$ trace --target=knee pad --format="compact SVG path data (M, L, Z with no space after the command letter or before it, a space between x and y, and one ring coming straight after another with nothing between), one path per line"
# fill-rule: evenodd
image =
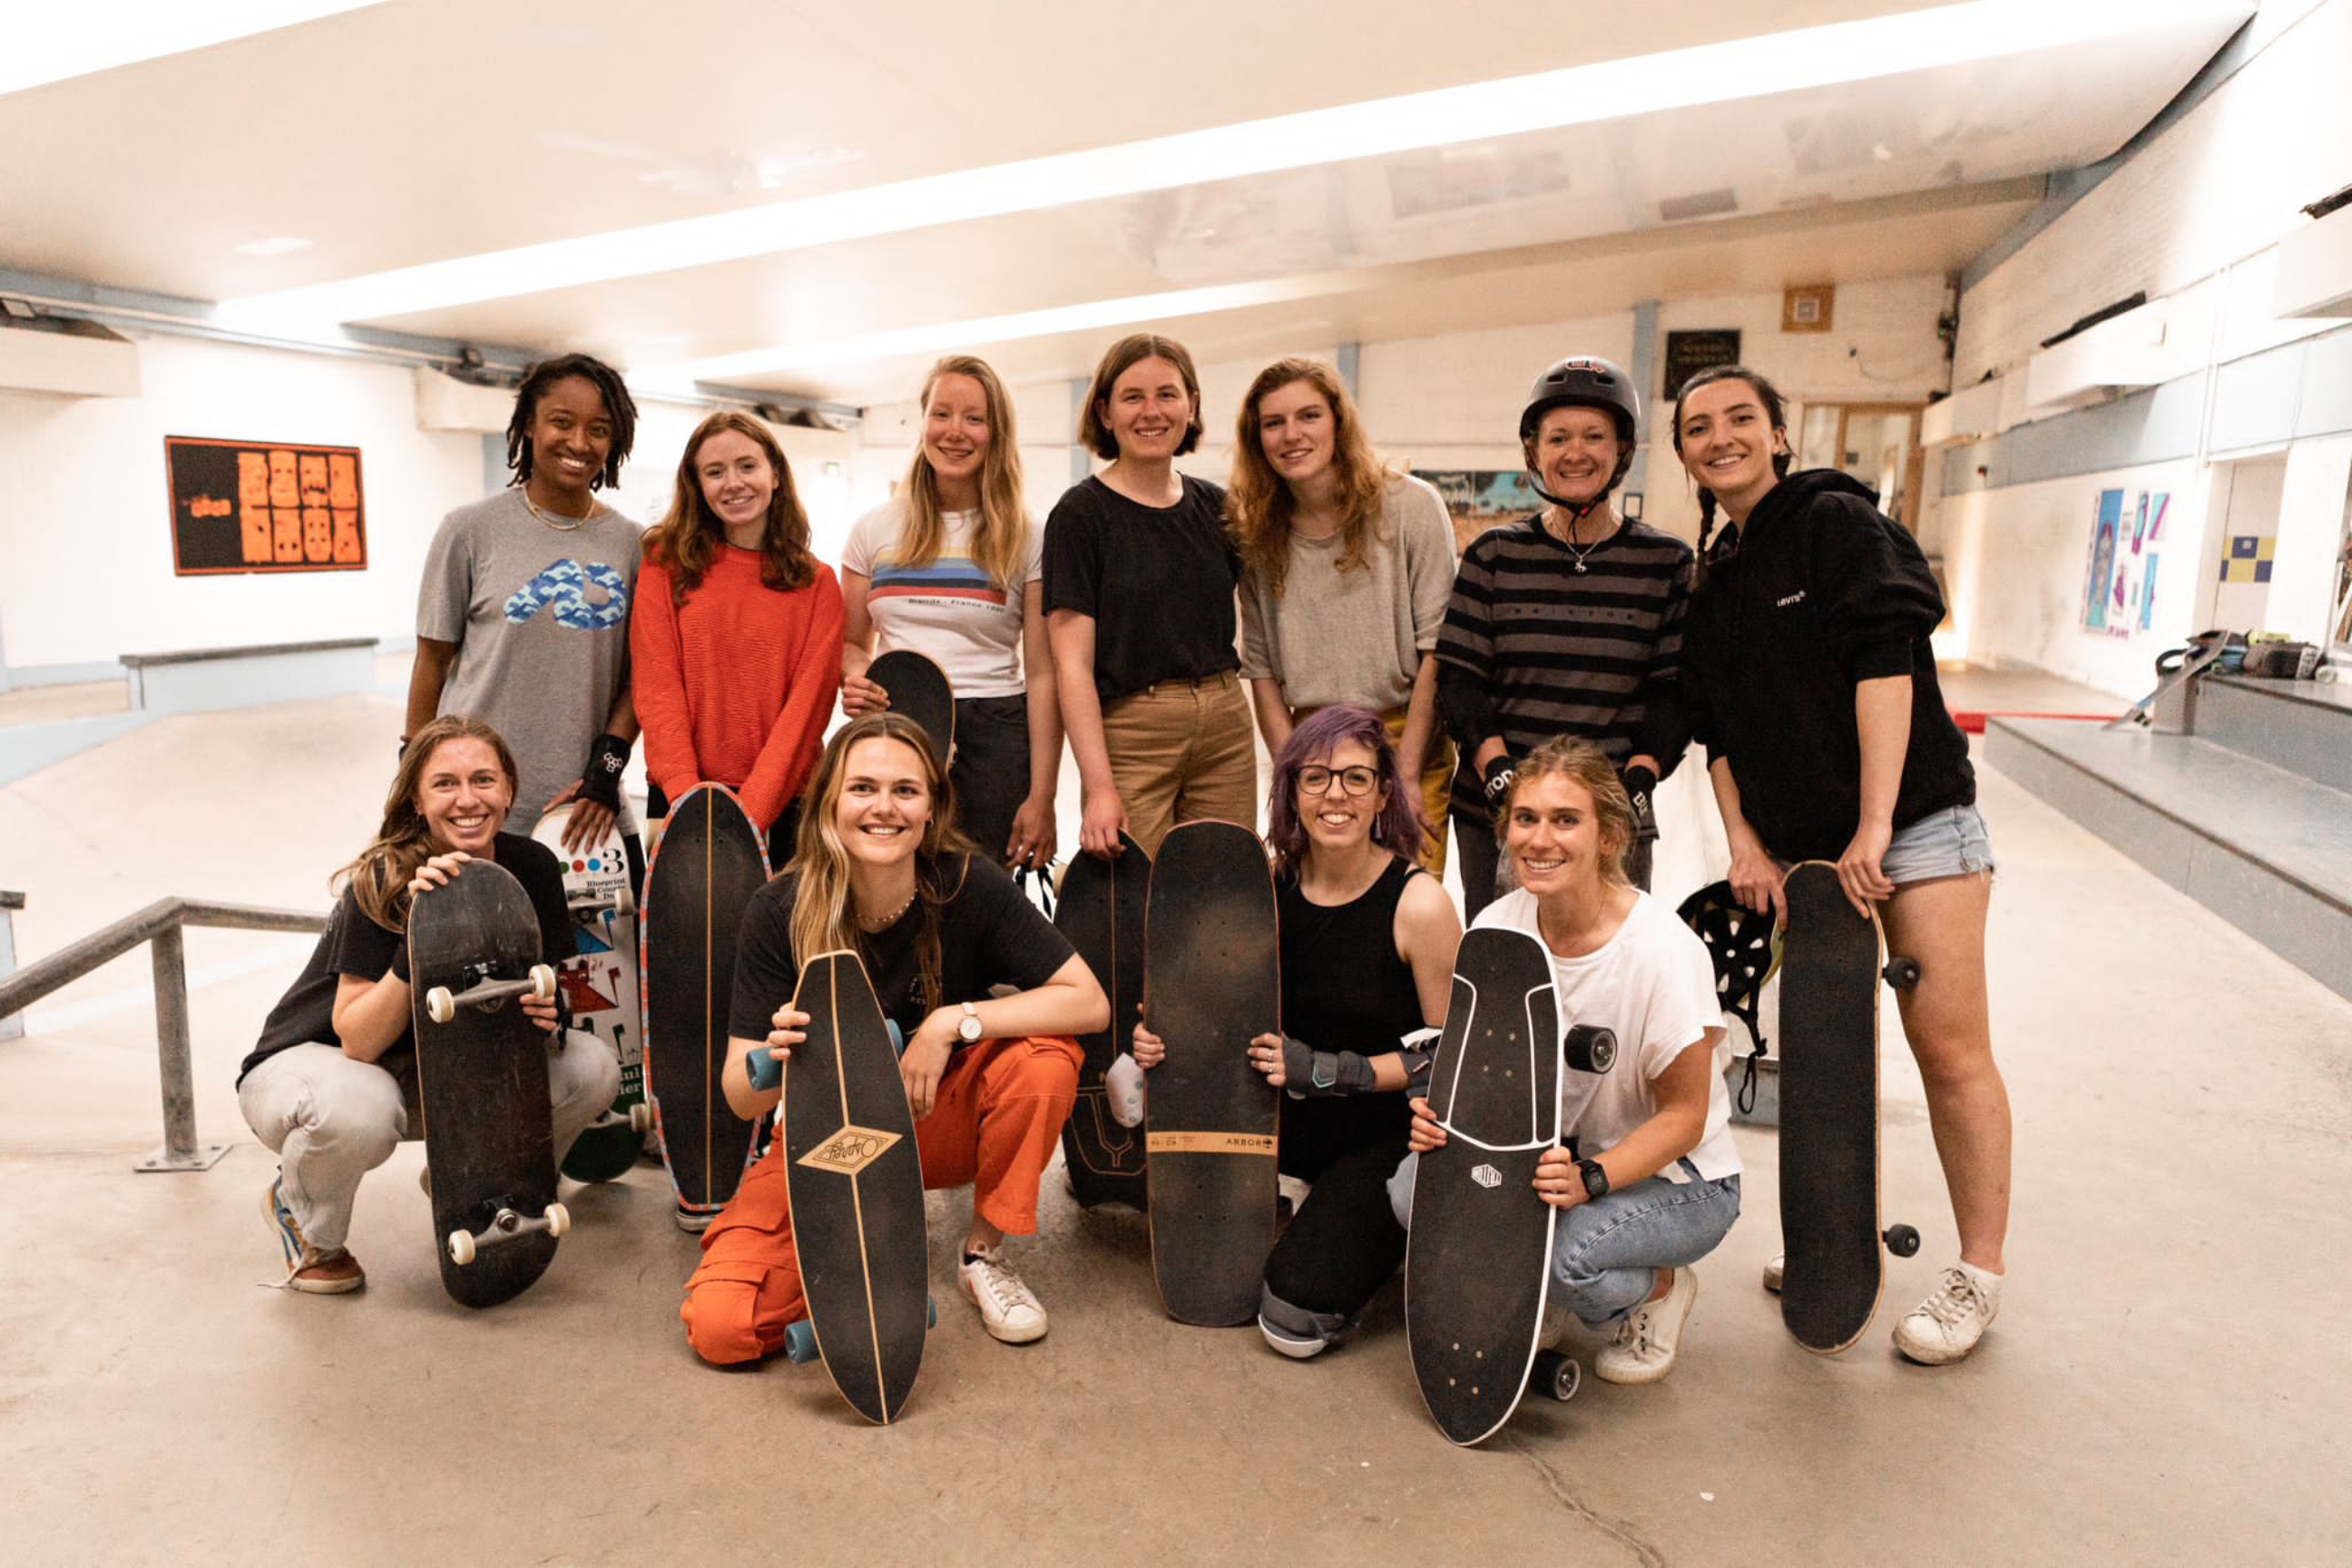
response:
M1284 1300L1262 1285L1258 1326L1270 1347L1291 1359L1306 1360L1344 1342L1357 1327L1357 1319L1344 1314L1316 1312Z

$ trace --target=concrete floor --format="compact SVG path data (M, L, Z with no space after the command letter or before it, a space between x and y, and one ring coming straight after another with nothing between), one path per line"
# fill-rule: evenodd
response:
M814 1368L717 1373L694 1363L674 1315L695 1243L671 1227L659 1171L567 1194L578 1227L538 1289L488 1314L456 1308L438 1287L414 1144L364 1186L352 1242L372 1274L362 1295L323 1300L272 1291L278 1252L256 1211L274 1163L243 1129L229 1089L236 1065L310 939L191 932L200 1130L236 1147L205 1175L133 1175L159 1129L145 959L135 954L53 999L0 1058L0 1514L9 1562L619 1562L786 1555L793 1561L1528 1562L2338 1562L2352 1560L2347 1186L2352 1177L2352 1007L1993 773L1982 784L2001 868L1991 936L1996 1034L2020 1121L2011 1282L2000 1323L1972 1362L1936 1372L1901 1364L1885 1333L1954 1251L1916 1074L1888 1027L1885 1205L1927 1235L1921 1257L1895 1262L1874 1332L1842 1359L1815 1359L1789 1341L1756 1275L1775 1247L1774 1134L1742 1129L1748 1215L1706 1263L1682 1363L1664 1384L1528 1403L1504 1438L1478 1452L1449 1448L1419 1405L1391 1289L1358 1342L1310 1366L1275 1357L1252 1331L1180 1328L1157 1309L1139 1218L1076 1211L1049 1175L1042 1233L1015 1255L1054 1316L1051 1336L1025 1350L993 1344L954 1295L949 1263L962 1198L933 1198L933 1278L945 1313L906 1420L887 1432L857 1422ZM0 883L30 890L17 948L29 960L166 891L311 908L372 826L398 721L391 700L358 698L160 722L0 791Z

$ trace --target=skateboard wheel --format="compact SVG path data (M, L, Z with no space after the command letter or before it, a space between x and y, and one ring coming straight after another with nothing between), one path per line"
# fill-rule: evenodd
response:
M1538 1352L1533 1366L1533 1380L1536 1386L1555 1401L1564 1403L1573 1398L1580 1386L1580 1364L1571 1357L1558 1352L1546 1351Z
M651 1130L653 1123L652 1107L641 1101L628 1108L628 1121L632 1131L641 1135Z
M1612 1030L1601 1026L1579 1025L1570 1030L1563 1046L1566 1065L1574 1071L1605 1075L1613 1067L1618 1052L1616 1037Z
M559 1238L568 1233L570 1223L568 1209L562 1203L551 1203L542 1213L551 1238Z
M817 1359L818 1352L812 1324L808 1319L803 1319L789 1324L785 1331L784 1348L789 1360L795 1364L805 1364Z
M428 1017L433 1023L446 1025L455 1017L455 1005L451 992L446 986L436 986L429 989L426 994L426 1010Z
M538 1000L552 1000L556 994L556 973L551 966L541 963L531 966L529 976L531 983L531 994Z
M1884 1234L1884 1240L1890 1252L1899 1258L1910 1258L1919 1252L1921 1238L1916 1229L1909 1225L1898 1223L1890 1226Z
M1921 969L1916 960L1906 957L1897 957L1888 961L1882 973L1888 984L1900 990L1907 990L1916 986L1921 977Z
M927 1297L926 1307L927 1310L926 1330L937 1328L938 1316L936 1298Z
M453 1262L460 1267L470 1265L477 1256L475 1237L469 1233L460 1230L450 1233L446 1242L447 1252Z

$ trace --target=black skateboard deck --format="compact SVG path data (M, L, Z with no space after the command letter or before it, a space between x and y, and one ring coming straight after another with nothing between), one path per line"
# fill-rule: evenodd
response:
M636 907L622 832L616 821L598 841L567 852L560 842L573 808L567 804L543 815L531 836L555 854L562 868L575 952L558 960L559 976L572 1029L592 1034L614 1049L621 1066L620 1087L612 1106L581 1133L562 1161L562 1173L576 1182L599 1183L617 1179L632 1169L645 1149L644 1133L652 1125L651 1110L644 1102Z
M547 1268L570 1222L557 1197L547 1059L551 1037L521 1011L520 994L555 995L556 973L541 961L539 923L529 896L511 874L489 860L471 860L445 886L418 894L410 911L407 932L422 1128L441 1279L449 1295L466 1307L496 1306L527 1289Z
M1780 976L1780 1186L1785 1261L1780 1309L1787 1330L1803 1347L1824 1355L1846 1350L1868 1329L1883 1289L1882 1241L1903 1257L1917 1250L1917 1236L1908 1226L1879 1228L1879 996L1883 940L1877 918L1858 915L1844 896L1833 863L1810 860L1794 866L1784 881L1787 917ZM1904 985L1916 981L1916 966L1898 959L1885 966L1884 977Z
M1259 1033L1280 1032L1277 924L1270 869L1262 843L1246 826L1205 820L1179 825L1163 839L1148 889L1145 1012L1150 1029L1166 1042L1166 1058L1149 1077L1146 1145L1150 1184L1150 1227L1155 1278L1168 1314L1186 1323L1222 1327L1255 1321L1264 1268L1276 1232L1278 1095L1247 1060L1248 1041Z
M940 666L923 653L900 648L880 655L868 665L866 678L888 692L890 710L914 720L929 737L940 765L944 769L951 763L955 717L951 685Z
M676 802L649 866L640 936L642 991L646 1014L645 1084L661 1134L664 1157L681 1205L713 1213L733 1197L752 1146L754 1125L736 1116L719 1090L719 1077L726 1058L736 939L743 910L768 876L761 836L729 789L704 784Z
M1557 1398L1568 1398L1577 1387L1576 1363L1538 1347L1549 1292L1556 1212L1532 1187L1538 1162L1559 1140L1563 1037L1551 966L1540 942L1522 931L1477 927L1465 934L1458 951L1446 1021L1433 1059L1428 1100L1449 1141L1419 1157L1405 1265L1405 1308L1410 1354L1425 1404L1442 1432L1455 1445L1475 1445L1500 1430L1516 1410L1533 1373ZM1606 1058L1591 1064L1602 1071L1613 1058L1613 1043Z
M806 1039L785 1064L779 1111L794 1239L817 1353L843 1397L867 1420L886 1425L898 1417L920 1371L929 1307L924 1192L914 1125L892 1040L859 957L843 951L819 956L803 967L793 1005L810 1016Z
M1120 1126L1111 1113L1104 1075L1129 1043L1143 992L1145 917L1152 861L1132 839L1121 835L1125 853L1111 859L1081 853L1073 858L1065 872L1054 921L1098 980L1110 1001L1111 1021L1108 1028L1079 1037L1084 1054L1076 1106L1061 1134L1066 1167L1072 1194L1083 1207L1119 1203L1141 1211L1147 1207L1148 1191L1143 1130Z

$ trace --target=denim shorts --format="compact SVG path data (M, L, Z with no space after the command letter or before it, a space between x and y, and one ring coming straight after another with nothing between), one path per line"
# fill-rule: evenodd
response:
M1990 872L1994 868L1988 833L1979 811L1972 805L1950 807L1932 813L1895 833L1880 863L1883 875L1898 887L1941 878Z

